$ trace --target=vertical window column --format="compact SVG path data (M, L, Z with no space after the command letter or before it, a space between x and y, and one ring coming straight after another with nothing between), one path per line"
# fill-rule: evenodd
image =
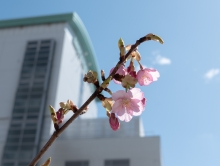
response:
M32 41L28 42L25 53L18 86L16 94L13 108L11 121L3 153L2 160L2 166L26 166L30 161L36 154L40 141L40 136L43 119L43 114L46 100L52 61L55 45L55 40L42 40L40 41Z

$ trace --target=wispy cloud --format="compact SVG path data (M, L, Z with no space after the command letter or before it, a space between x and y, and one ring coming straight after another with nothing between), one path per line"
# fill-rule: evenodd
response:
M212 79L220 73L220 69L216 68L217 69L211 69L204 74L204 78L208 80L211 80Z
M171 59L167 58L168 57L161 56L161 54L157 51L152 52L153 55L155 55L155 60L153 62L154 64L165 65L170 65L171 63Z
M155 64L156 63L160 65L170 65L171 64L171 60L168 58L164 57L160 55L157 55L155 60Z

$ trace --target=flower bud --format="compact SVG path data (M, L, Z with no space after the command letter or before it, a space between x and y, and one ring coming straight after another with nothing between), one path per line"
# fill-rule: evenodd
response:
M118 120L118 118L116 118L114 113L111 113L109 120L110 127L115 131L119 129L120 128L120 124Z
M145 36L145 41L152 40L156 41L162 44L165 42L162 40L163 39L158 36L154 34L151 33Z
M64 112L63 108L60 108L56 113L57 120L57 124L61 124L63 122L64 116Z
M122 86L127 89L130 89L131 87L134 88L136 83L137 83L138 80L135 78L129 75L126 75L122 80Z
M110 112L112 110L113 102L112 98L104 98L106 99L102 100L102 106L107 110L105 111Z
M41 165L42 166L50 166L51 161L51 157L49 158L45 161L46 162Z
M85 83L86 82L91 83L95 83L97 80L98 75L97 72L90 70L89 70L87 74L85 74L83 79Z
M65 109L66 105L66 103L65 102L61 102L59 103L60 107Z
M120 56L124 56L126 53L125 44L124 46L124 42L121 37L118 42L118 46L120 51Z
M57 123L57 118L56 113L54 108L50 105L49 107L51 115L51 118L54 124Z

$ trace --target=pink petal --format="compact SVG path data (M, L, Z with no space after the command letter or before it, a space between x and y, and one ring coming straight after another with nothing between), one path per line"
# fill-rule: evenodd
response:
M153 72L150 72L151 75L153 79L153 81L157 81L160 76L159 72L157 70Z
M127 122L128 122L132 119L132 115L128 114L130 113L125 113L124 116L124 121Z
M144 96L143 92L140 92L142 91L138 88L133 88L128 91L129 96L131 99L135 99L142 100Z
M118 109L117 113L118 117L121 116L123 116L126 112L126 108L124 107L120 107L122 108Z
M147 71L148 72L154 72L158 70L151 68L144 68L143 70Z
M125 120L125 113L126 111L124 107L119 111L118 110L118 114L117 115L120 120L123 121Z
M120 66L116 73L117 74L122 75L126 75L127 73L127 72L126 68L122 65L123 66ZM114 79L113 78L114 83L119 84L121 84L121 82ZM113 67L110 71L110 75L114 69Z
M115 102L112 107L112 113L114 113L118 114L118 112L122 109L123 105L122 107L123 104L122 99L120 99L116 101Z
M114 79L113 80L115 84L120 84L121 86L121 82Z
M126 92L124 90L120 90L112 94L112 99L115 101L119 99L122 99L126 97Z
M133 111L133 115L135 116L138 116L142 113L143 109L143 105L142 104L138 104L142 102L137 103L132 101L130 105L130 109L134 110Z
M137 74L137 78L139 83L141 86L145 85L145 86L150 84L153 80L153 78L149 72L147 68L144 69L140 70L139 70Z
M122 75L126 75L127 74L127 70L126 69L122 64L117 71L116 74Z

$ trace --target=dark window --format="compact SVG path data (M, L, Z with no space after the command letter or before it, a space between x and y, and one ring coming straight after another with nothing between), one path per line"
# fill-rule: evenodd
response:
M4 162L2 166L14 166L14 162Z
M65 166L89 166L89 162L87 161L70 161L66 162Z
M115 160L105 160L105 166L129 166L129 160L127 159L119 159Z
M18 166L27 166L29 163L30 162L19 162Z

